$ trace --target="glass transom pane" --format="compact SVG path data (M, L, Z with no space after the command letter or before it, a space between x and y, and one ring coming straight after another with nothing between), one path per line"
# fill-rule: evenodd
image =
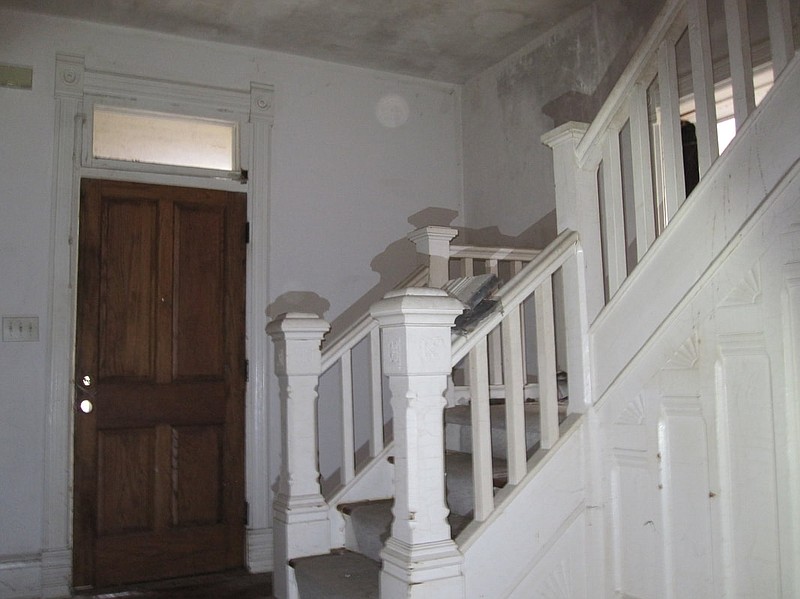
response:
M235 168L235 155L236 123L171 114L126 109L96 105L94 109L92 150L94 158L231 171Z

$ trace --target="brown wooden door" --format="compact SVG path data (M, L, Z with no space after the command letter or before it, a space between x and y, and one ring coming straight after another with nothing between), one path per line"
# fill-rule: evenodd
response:
M75 473L74 502L74 586L97 586L186 575L238 567L243 564L244 499L244 311L246 202L244 195L225 192L84 179L81 190L76 357ZM89 414L79 408L85 399L92 403Z

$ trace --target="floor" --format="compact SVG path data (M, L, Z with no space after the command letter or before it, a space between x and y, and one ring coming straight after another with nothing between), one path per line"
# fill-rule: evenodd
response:
M154 582L134 584L123 587L81 592L74 595L76 599L199 599L266 599L272 596L271 573L261 574L251 574L241 571Z

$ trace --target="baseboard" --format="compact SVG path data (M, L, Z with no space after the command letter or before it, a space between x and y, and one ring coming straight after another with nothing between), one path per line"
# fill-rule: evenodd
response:
M36 599L40 597L41 577L41 558L39 554L0 556L0 596L4 599Z
M250 572L254 573L273 572L274 561L273 554L273 528L261 528L259 529L249 529L246 531L247 539L247 567Z

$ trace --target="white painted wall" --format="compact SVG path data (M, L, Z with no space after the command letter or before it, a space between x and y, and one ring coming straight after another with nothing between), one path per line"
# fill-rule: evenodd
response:
M461 215L460 90L454 86L249 49L0 10L0 62L33 67L33 91L0 88L0 312L4 315L36 315L40 318L41 341L30 343L0 343L0 525L0 596L34 596L3 587L4 572L19 571L18 564L34 562L42 544L43 449L45 424L48 311L54 128L54 72L56 51L84 55L87 69L249 91L250 81L274 85L276 106L272 143L269 266L269 304L291 292L308 292L323 299L308 308L329 304L325 317L331 321L368 292L377 298L388 285L407 274L415 263L413 245L401 241L414 226L408 221L416 214L434 206ZM375 117L377 100L388 93L404 96L410 107L409 121L397 128L384 128ZM304 307L283 300L278 306ZM270 479L277 473L274 458Z
M540 143L540 136L566 120L588 120L592 118L634 51L662 3L625 0L602 0L581 11L526 47L466 83L463 98L464 201L466 225L475 242L512 237L520 243L542 247L555 237L555 200L551 151Z

